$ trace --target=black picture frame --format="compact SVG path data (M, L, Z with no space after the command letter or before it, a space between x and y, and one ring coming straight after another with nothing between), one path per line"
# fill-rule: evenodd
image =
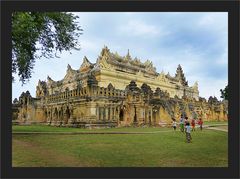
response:
M239 178L239 108L239 78L240 74L239 65L239 25L240 5L239 1L200 1L196 0L192 1L156 1L158 0L150 1L91 1L93 0L77 1L72 0L66 1L39 1L1 1L1 81L1 97L0 101L1 119L0 123L1 127L1 177L6 178ZM160 168L156 167L152 168L124 168L82 168L72 167L64 168L50 167L52 168L24 167L11 167L12 155L11 113L12 103L11 99L12 85L11 62L11 13L14 11L51 11L94 12L108 11L125 12L131 11L134 12L149 12L153 11L172 12L228 12L228 64L229 100L229 130L228 134L229 150L229 166L225 168L223 167L213 167L209 168L205 167L197 168L199 167L187 168L180 167L172 168L168 167Z

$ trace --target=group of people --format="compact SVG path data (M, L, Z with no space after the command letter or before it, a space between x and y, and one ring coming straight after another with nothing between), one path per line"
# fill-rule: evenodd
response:
M185 132L186 134L186 138L188 143L191 142L192 138L191 137L191 131L195 131L196 122L199 125L200 129L201 130L202 130L203 122L203 121L200 117L198 121L197 120L193 118L190 123L190 120L189 122L187 115L184 119L182 114L179 122L180 130L182 132L186 131ZM175 131L177 127L177 122L174 118L173 121L172 126Z

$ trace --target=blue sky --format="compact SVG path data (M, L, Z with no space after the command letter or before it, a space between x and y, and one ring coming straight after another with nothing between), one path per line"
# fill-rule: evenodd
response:
M80 36L79 40L81 47L81 51L72 50L71 53L67 52L60 54L60 58L37 60L34 68L32 77L28 83L22 86L15 75L16 81L12 86L12 93L13 99L18 98L23 91L29 90L32 96L35 96L36 85L39 79L46 80L48 75L54 80L61 80L65 75L67 68L67 64L71 65L74 70L79 68L85 55L94 64L104 45L106 45L112 52L116 52L123 56L127 54L128 48L131 56L140 58L143 63L148 59L152 61L158 72L164 71L166 74L175 75L178 64L181 64L186 78L191 86L198 80L200 95L202 97L209 98L209 96L215 96L220 100L220 89L224 88L228 82L228 16L227 12L145 12L138 13L128 12L124 13L108 12L78 12L79 22L83 30L83 35Z

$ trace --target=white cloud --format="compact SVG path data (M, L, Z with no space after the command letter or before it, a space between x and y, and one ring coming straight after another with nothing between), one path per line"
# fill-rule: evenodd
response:
M207 99L211 96L216 96L219 100L221 99L220 96L221 96L220 89L224 89L225 87L228 83L227 78L225 79L208 78L199 78L199 88L200 96L205 97Z
M224 23L229 21L228 20L227 12L218 12L220 13L215 12L211 12L211 13L204 14L200 19L197 24L202 27L207 28L212 28L218 30L224 29L228 27L228 23ZM224 31L221 32L228 32L224 30Z
M224 51L218 60L216 60L216 63L220 65L224 65L227 66L228 64L228 48L226 47Z
M164 34L165 36L166 32L164 32L158 27L154 25L148 24L147 23L140 20L136 20L136 19L134 20L129 20L126 24L122 25L119 29L123 34L127 34L133 36L142 36L147 35L149 37L162 35Z

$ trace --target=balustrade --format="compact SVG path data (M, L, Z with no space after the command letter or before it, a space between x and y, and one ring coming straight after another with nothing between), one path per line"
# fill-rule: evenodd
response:
M109 97L107 96L116 97L124 97L126 96L126 92L118 89L110 89L102 87L100 87L94 88L92 92L90 93L89 89L87 87L80 89L76 89L69 91L65 91L61 93L57 94L53 94L48 96L45 98L47 102L59 102L63 100L68 98L79 97L84 97L88 94L92 96L104 96Z

